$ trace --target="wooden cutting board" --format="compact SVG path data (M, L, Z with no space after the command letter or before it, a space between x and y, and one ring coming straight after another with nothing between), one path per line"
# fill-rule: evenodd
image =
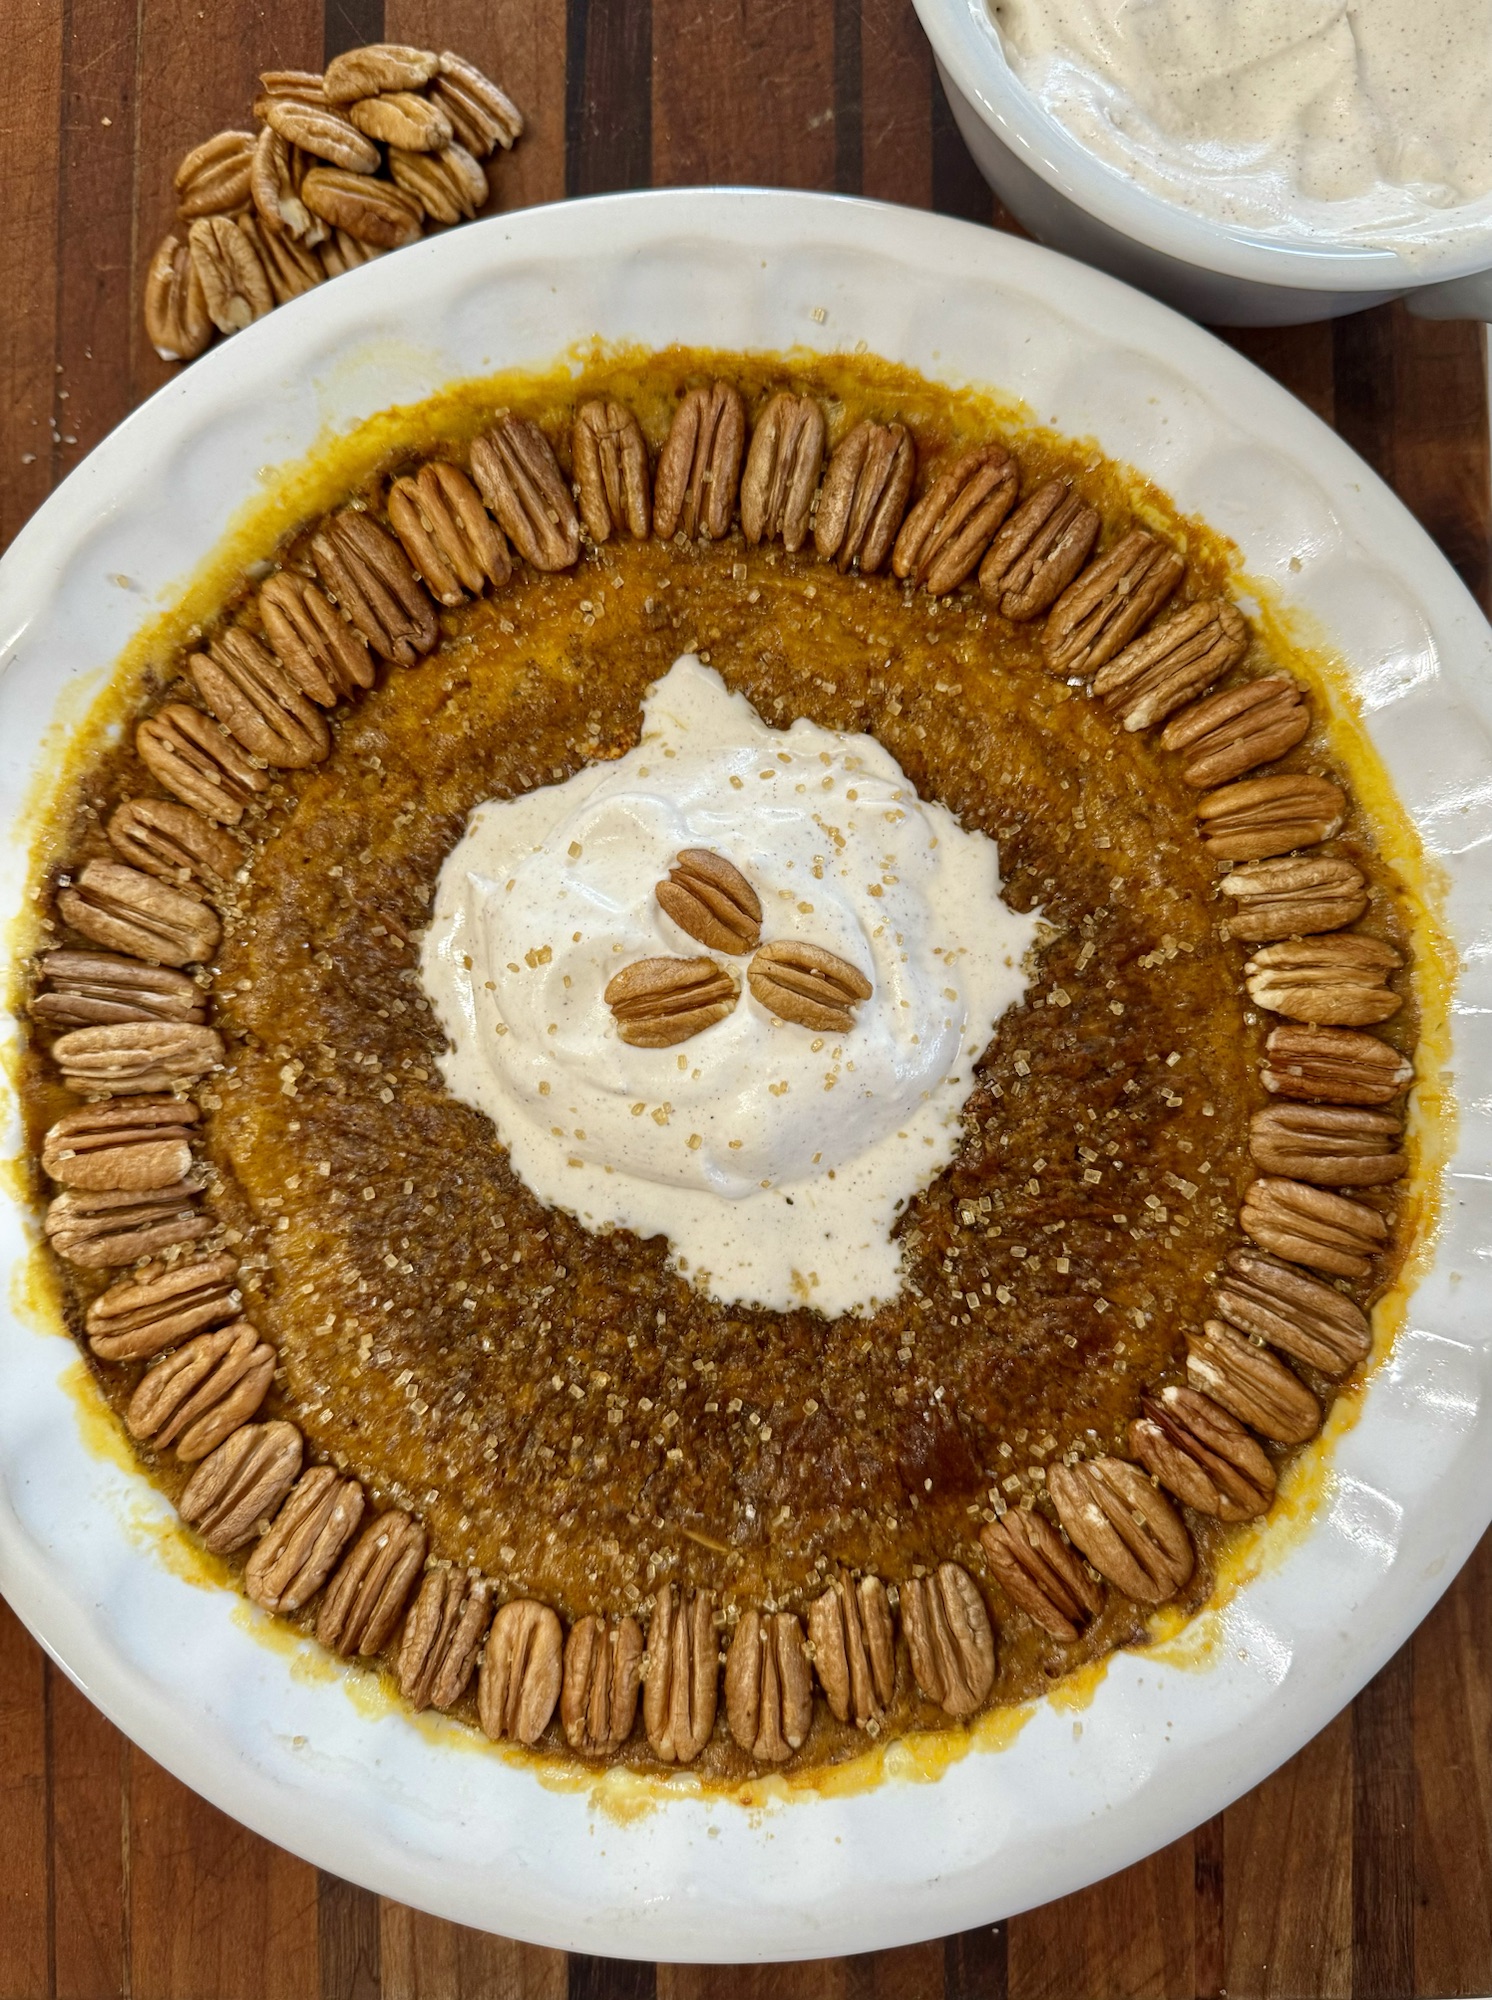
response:
M879 1996L907 2000L1106 2000L1106 1996L1354 1996L1378 2000L1492 1992L1492 1541L1487 1541L1421 1630L1348 1711L1268 1783L1164 1853L1089 1891L993 1928L894 1952L767 1970L656 1967L571 1957L458 1930L328 1877L241 1829L181 1787L102 1720L0 1605L0 2000L563 2000ZM1004 222L954 129L909 0L200 0L8 0L5 109L0 119L0 238L6 262L0 324L0 546L94 443L169 375L143 338L138 305L143 267L171 218L170 173L190 144L245 119L261 67L318 67L339 49L384 37L464 51L503 81L529 118L528 133L499 176L505 207L652 183L756 182L855 192L999 225ZM1323 326L1228 336L1327 420L1397 489L1486 607L1489 582L1488 416L1482 327L1421 322L1392 307Z

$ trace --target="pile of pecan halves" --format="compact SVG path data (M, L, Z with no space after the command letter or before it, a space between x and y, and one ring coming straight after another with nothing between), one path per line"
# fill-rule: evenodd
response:
M186 154L174 176L179 219L155 252L145 281L144 314L147 336L165 360L194 360L219 334L228 335L333 276L416 240L428 227L470 221L489 200L489 171L484 165L498 148L510 149L523 131L523 116L500 88L461 55L384 42L335 57L323 74L291 70L264 72L252 109L256 130L223 130Z

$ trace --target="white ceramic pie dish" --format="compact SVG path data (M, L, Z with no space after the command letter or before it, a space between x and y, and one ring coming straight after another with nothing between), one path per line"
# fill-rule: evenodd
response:
M169 1560L170 1512L142 1480L89 1442L74 1387L74 1348L14 1302L0 1314L0 1589L65 1669L116 1723L178 1776L249 1826L333 1871L437 1914L530 1940L596 1953L720 1961L841 1954L964 1929L1072 1890L1157 1848L1259 1780L1322 1726L1401 1642L1452 1578L1492 1514L1492 1459L1484 1438L1492 1359L1486 1299L1492 1133L1492 632L1434 546L1360 460L1270 380L1196 327L1113 281L1025 243L929 215L804 194L697 191L614 197L500 218L414 246L283 309L190 368L104 442L39 512L0 565L0 908L10 917L24 894L27 800L39 771L122 646L221 537L261 474L373 411L504 365L548 362L581 336L756 348L868 349L951 381L985 382L1024 399L1033 415L1133 463L1241 544L1250 570L1315 618L1351 664L1367 725L1446 882L1444 914L1463 963L1452 1026L1461 1118L1437 1252L1355 1424L1336 1439L1318 1517L1207 1623L1208 1646L1115 1658L1086 1708L1043 1704L1003 1749L974 1749L931 1784L892 1774L860 1793L742 1804L683 1793L625 1820L585 1788L541 1782L530 1767L397 1712L282 1639L271 1645L236 1596L193 1583ZM0 1256L19 1274L32 1228L8 1195L0 1204Z

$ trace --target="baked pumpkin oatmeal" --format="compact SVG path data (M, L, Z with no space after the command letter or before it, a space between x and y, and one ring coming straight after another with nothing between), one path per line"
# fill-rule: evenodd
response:
M260 561L194 648L138 678L129 728L82 773L43 882L51 939L32 967L27 1110L69 1317L150 1473L255 1602L386 1671L403 1696L544 1752L733 1781L767 1766L810 1772L910 1729L951 1728L1142 1637L1156 1605L1200 1606L1229 1537L1270 1510L1280 1471L1370 1352L1370 1310L1401 1264L1402 1123L1416 1028L1403 897L1326 735L1305 666L1267 651L1230 586L1228 548L1092 449L995 422L988 406L878 364L673 353L605 359L479 411L436 449L399 454Z

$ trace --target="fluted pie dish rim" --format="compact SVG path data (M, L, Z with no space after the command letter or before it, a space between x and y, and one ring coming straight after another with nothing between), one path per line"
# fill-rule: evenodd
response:
M1481 1355L1440 1265L1420 1283L1413 1325L1376 1379L1359 1424L1335 1443L1336 1488L1310 1532L1233 1601L1204 1673L1138 1655L1115 1661L1075 1733L1072 1712L1045 1707L998 1757L977 1750L928 1787L889 1781L856 1797L797 1799L759 1824L706 1800L675 1799L627 1827L495 1760L447 1758L437 1781L428 1734L397 1716L360 1714L331 1686L297 1678L287 1706L306 1709L304 1730L274 1718L284 1667L209 1608L200 1644L223 1649L236 1699L182 1710L157 1635L172 1625L175 1671L204 1604L119 1528L115 1575L141 1578L138 1606L90 1581L39 1467L60 1446L85 1491L130 1484L81 1448L71 1405L53 1388L61 1353L18 1321L4 1335L32 1389L5 1420L8 1509L0 1539L6 1589L66 1665L147 1748L242 1818L329 1866L438 1912L546 1942L655 1957L809 1956L959 1928L1062 1891L1139 1855L1254 1781L1354 1690L1443 1586L1489 1511L1485 1481L1463 1464L1456 1519L1396 1500L1376 1420L1412 1433L1411 1470L1432 1492L1447 1474L1426 1460L1461 1437L1480 1396ZM583 333L741 347L854 346L1026 397L1036 415L1135 464L1241 542L1254 573L1277 578L1340 630L1370 712L1388 708L1399 735L1382 743L1391 766L1418 727L1439 743L1436 704L1463 703L1462 736L1487 724L1468 688L1488 641L1469 599L1402 510L1322 427L1225 349L1132 293L1041 252L958 225L824 198L704 192L589 203L507 219L411 251L289 309L167 390L94 455L23 536L3 571L3 630L17 634L5 700L57 662L81 673L112 658L138 606L110 629L108 581L38 606L35 587L46 573L134 577L158 592L172 577L128 537L146 513L154 467L186 467L209 438L218 465L241 463L240 499L257 464L304 448L318 428L502 363L544 360ZM1451 806L1441 777L1422 801L1396 768L1406 799L1442 856L1451 813L1477 812L1475 740L1462 741L1472 769ZM1080 360L1104 352L1111 404L1085 403ZM290 380L292 418L254 406L255 384ZM193 543L205 553L232 509L211 495ZM1354 1597L1350 1636L1331 1634L1331 1579ZM16 798L30 769L19 729L4 777ZM1271 520L1255 519L1260 458L1270 454ZM1463 880L1480 867L1476 850L1449 863L1453 908ZM494 1807L521 1801L523 1852ZM1006 321L995 341L986 332L994 299ZM146 486L132 507L119 501L133 478ZM712 282L685 284L703 262Z

